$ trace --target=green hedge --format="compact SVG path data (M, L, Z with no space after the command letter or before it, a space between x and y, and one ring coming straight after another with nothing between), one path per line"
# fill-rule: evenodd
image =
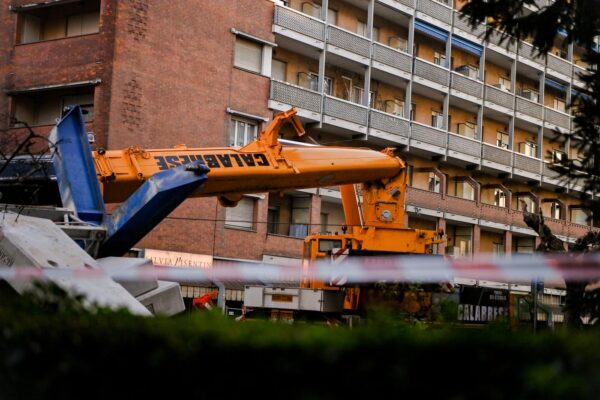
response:
M42 307L29 304L4 302L0 309L0 399L52 398L109 399L128 397L132 399L153 398L167 392L170 398L188 399L218 396L245 398L260 396L285 399L306 398L395 398L410 395L448 399L527 399L598 398L600 391L600 337L597 331L581 332L547 332L534 335L528 332L512 332L501 327L479 329L454 327L434 328L407 326L388 320L379 320L353 329L306 324L291 325L256 321L237 322L208 311L171 318L143 318L100 310L93 314L73 307Z

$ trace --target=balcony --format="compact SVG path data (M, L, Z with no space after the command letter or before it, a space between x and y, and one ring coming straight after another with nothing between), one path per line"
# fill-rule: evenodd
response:
M563 75L561 79L569 81L572 74L572 66L570 62L563 59L554 55L549 53L547 59L547 67L552 70L558 73Z
M446 88L448 85L449 71L445 68L439 66L430 62L416 58L415 63L415 71L414 71L417 82L429 81Z
M270 103L275 102L280 104L269 104L269 107L284 111L293 106L297 107L299 110L299 115L306 116L303 110L307 110L311 115L313 119L320 120L322 96L317 92L284 82L273 80L271 80L270 93Z
M477 80L464 76L460 73L452 72L451 77L451 89L458 91L473 97L469 100L479 103L482 97L483 93L483 84Z
M472 162L479 163L481 155L481 148L482 144L477 140L458 135L449 132L448 137L448 154L453 157L465 160L463 154L470 156L466 160Z
M440 3L433 0L418 0L417 11L435 19L431 22L436 22L435 20L441 21L450 26L452 22L452 8Z
M481 24L474 28L471 27L467 19L464 14L456 11L454 13L454 26L455 30L459 29L465 33L466 33L475 37L480 41L486 31L485 25Z
M386 113L372 109L370 111L370 126L369 134L380 138L394 141L405 144L408 144L408 140L410 129L409 121L401 117Z
M412 123L411 138L411 145L430 151L445 154L447 142L447 136L446 131L415 122Z
M521 60L525 60L527 64L534 67L538 69L544 69L544 57L541 55L537 55L537 51L531 44L521 41L518 49L519 53L519 57Z
M483 158L482 163L492 168L507 172L511 171L513 156L513 152L509 150L488 144L483 144Z
M357 131L366 134L367 130L368 116L369 108L364 106L334 97L326 95L324 102L323 121L330 124L347 129Z
M568 114L560 112L548 107L545 107L545 121L556 126L557 127L565 129L570 129L570 122L571 118Z
M515 172L519 173L522 175L527 176L533 179L541 180L541 160L533 157L518 153L514 153L514 166Z
M516 108L517 116L520 117L519 113L528 117L535 118L531 122L541 125L542 113L543 108L541 104L531 101L521 97L516 97Z
M440 193L409 187L406 193L406 205L414 207L418 210L420 214L437 216L452 220L456 220L513 231L533 233L527 226L523 220L523 212L502 207L482 203L478 205L477 202L447 195L443 197ZM569 238L581 237L593 229L588 226L549 218L545 218L545 222L555 235L559 235Z
M410 78L412 63L412 58L410 55L379 43L374 43L373 50L373 60L376 62L373 64L375 68L380 69L395 75L403 75L409 79Z
M505 90L502 90L493 86L486 85L485 96L485 100L500 106L503 107L505 112L512 113L513 105L513 94Z
M328 26L327 32L328 36L328 51L353 60L360 63L365 64L369 64L371 41L364 37L334 26Z
M302 42L320 45L321 49L325 40L325 23L322 21L290 8L282 6L276 6L274 16L274 32L286 36L293 38Z

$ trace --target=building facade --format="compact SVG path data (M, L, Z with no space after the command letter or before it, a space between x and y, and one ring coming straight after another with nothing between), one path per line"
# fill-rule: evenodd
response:
M168 147L183 143L191 147L240 146L254 138L275 113L296 107L309 135L321 144L397 148L409 167L410 181L407 197L408 224L415 228L444 230L448 242L437 251L459 257L479 253L532 252L537 236L523 223L523 211L543 211L548 227L568 243L592 229L594 219L581 203L582 182L562 180L548 165L564 157L577 158L576 138L570 134L573 122L566 105L583 85L577 74L586 72L581 49L558 38L551 53L540 57L527 42L501 42L500 32L483 41L484 26L472 29L462 17L460 0L354 0L288 1L248 0L163 2L159 1L58 0L34 3L24 0L2 0L0 14L0 129L9 135L22 129L15 120L27 121L39 133L48 133L64 106L80 103L86 110L87 127L93 134L95 148ZM332 188L246 195L236 208L223 209L215 199L189 199L143 240L137 247L210 255L218 261L229 259L274 262L294 262L301 256L302 238L309 233L339 231L344 219L338 190ZM558 131L564 140L553 140Z

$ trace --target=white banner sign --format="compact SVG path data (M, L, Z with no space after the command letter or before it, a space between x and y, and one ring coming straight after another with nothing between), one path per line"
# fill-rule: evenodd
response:
M154 265L161 266L183 267L192 268L211 268L213 265L213 258L211 255L207 255L160 250L150 249L144 249L144 258L151 260Z

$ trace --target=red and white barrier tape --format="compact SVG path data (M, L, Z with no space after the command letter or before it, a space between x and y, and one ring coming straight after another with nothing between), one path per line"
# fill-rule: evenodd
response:
M514 255L509 258L476 257L472 260L457 260L434 256L350 257L343 263L315 263L305 270L301 267L264 264L227 263L211 268L182 268L166 266L154 266L149 264L139 267L117 268L113 267L104 269L86 268L77 269L59 268L7 267L0 268L0 279L15 280L66 278L79 278L86 279L109 276L117 281L130 282L161 280L186 283L221 282L297 282L304 279L315 279L329 282L333 278L338 280L342 278L350 284L370 283L382 281L407 282L433 282L450 281L455 278L502 281L507 282L525 282L537 279L548 281L587 281L600 280L600 255L584 255L576 257L564 255L551 256L531 255Z

